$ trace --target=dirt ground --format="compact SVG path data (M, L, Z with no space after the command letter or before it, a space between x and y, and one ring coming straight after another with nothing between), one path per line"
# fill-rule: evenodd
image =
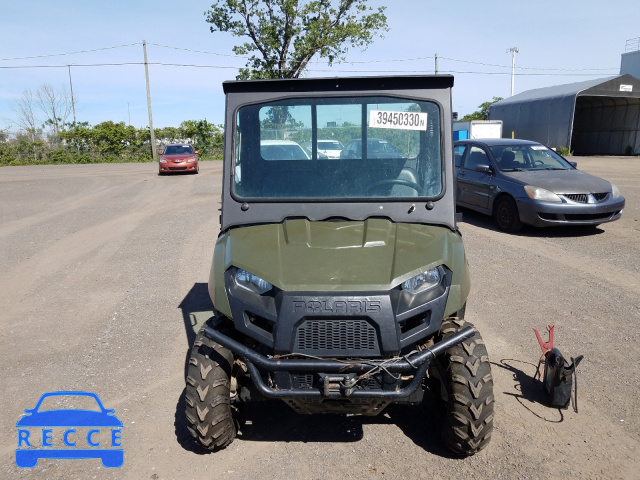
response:
M203 162L200 175L159 177L154 164L5 167L0 170L0 478L269 479L498 478L517 479L570 478L640 478L640 240L640 158L602 158L576 158L581 169L604 177L617 185L628 202L621 220L593 229L527 230L517 236L497 232L488 218L465 211L461 225L470 264L472 285L466 316L484 335L492 364L496 402L495 430L489 447L474 457L458 459L440 445L433 418L419 407L393 407L378 417L328 415L299 417L281 403L265 402L249 406L240 436L230 447L213 455L195 448L185 430L184 374L190 342L212 308L205 289L217 230L222 163ZM33 408L42 393L59 390L94 391L123 423L122 442L125 458L121 469L105 469L98 460L40 460L36 468L18 469L13 458L18 442L17 422L26 408ZM555 324L555 344L568 356L585 355L578 375L578 411L547 408L540 385L532 379L541 352L531 327L544 331L546 324Z

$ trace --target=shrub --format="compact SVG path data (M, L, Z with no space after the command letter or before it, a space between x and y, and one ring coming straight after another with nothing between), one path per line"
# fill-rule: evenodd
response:
M569 150L569 148L565 146L562 146L558 148L558 153L563 156L572 156L573 154L573 152Z

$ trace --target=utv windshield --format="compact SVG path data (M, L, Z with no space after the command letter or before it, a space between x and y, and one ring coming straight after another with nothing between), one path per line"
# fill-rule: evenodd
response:
M438 197L442 191L442 169L440 107L433 102L375 96L348 98L304 98L245 106L239 109L236 116L235 161L233 172L233 195L240 200L252 200L275 201L309 199L328 201L343 199L398 199L410 197Z

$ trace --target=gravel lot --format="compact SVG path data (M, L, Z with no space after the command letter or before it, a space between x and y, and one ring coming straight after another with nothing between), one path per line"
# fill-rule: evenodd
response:
M218 232L221 162L202 162L200 175L158 177L156 164L142 164L5 167L0 170L0 478L11 478L260 479L505 478L640 478L640 329L640 158L576 158L580 168L613 181L628 201L622 220L593 229L527 230L518 236L497 232L488 218L465 211L461 226L471 266L472 290L466 316L483 333L492 363L496 401L495 429L490 447L472 458L454 458L439 443L431 416L419 407L388 408L382 416L372 418L340 415L298 416L281 403L266 402L249 406L240 436L230 447L213 455L196 449L186 433L184 414L184 369L190 343L211 309L206 289L213 245ZM124 467L106 470L98 460L41 460L34 469L18 469L13 460L18 436L16 423L25 408L32 408L42 393L57 390L83 390L97 393L123 422ZM586 356L579 368L579 412L546 408L540 385L532 380L540 352L532 327L543 331L546 324L556 324L556 344L567 356Z

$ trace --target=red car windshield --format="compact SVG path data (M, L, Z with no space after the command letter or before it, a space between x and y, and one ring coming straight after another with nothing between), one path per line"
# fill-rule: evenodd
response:
M164 155L181 155L192 154L194 153L193 148L193 147L188 145L185 145L181 146L168 146L165 148Z

